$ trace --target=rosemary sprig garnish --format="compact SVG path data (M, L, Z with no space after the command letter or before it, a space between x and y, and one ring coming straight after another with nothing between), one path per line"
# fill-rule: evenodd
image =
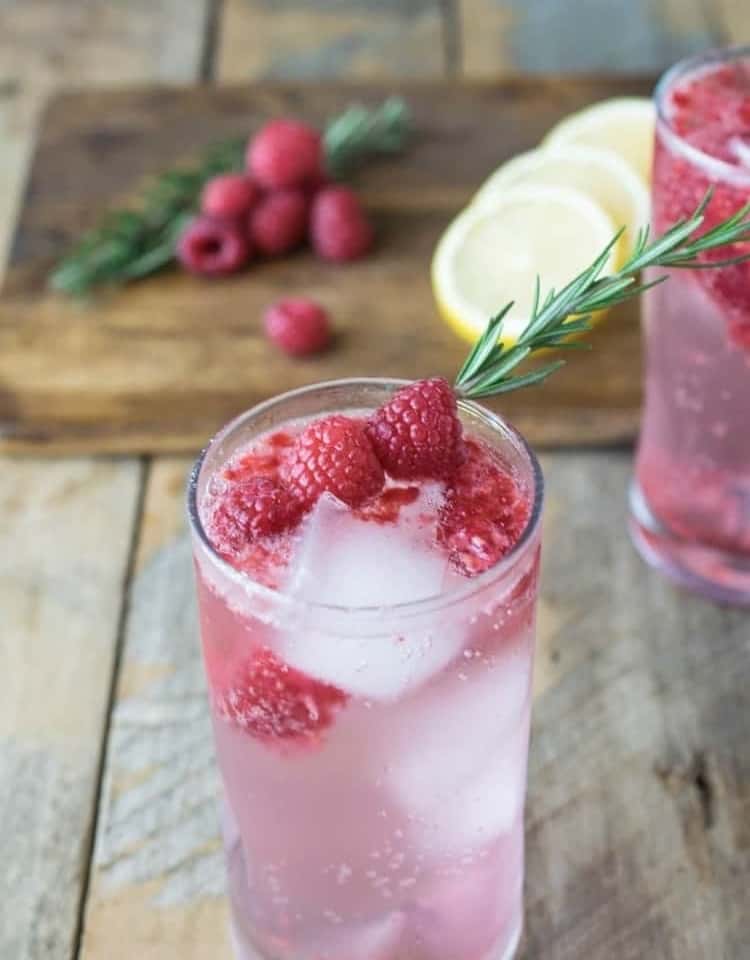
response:
M455 381L457 393L466 398L479 398L507 392L541 382L566 363L561 358L524 374L513 373L516 367L534 352L547 348L572 348L589 346L568 338L590 329L592 314L638 296L651 287L667 279L666 274L648 283L638 283L637 274L647 267L702 269L731 265L750 258L750 253L713 260L702 260L700 254L750 240L750 202L725 220L698 236L711 195L710 189L692 215L677 222L659 238L652 241L648 227L639 231L633 250L628 259L615 273L605 276L601 275L623 231L619 231L592 264L558 292L550 290L542 300L538 277L529 324L515 343L507 346L501 341L504 319L514 303L507 304L489 322L484 332L470 352Z
M394 155L402 150L410 129L410 120L408 110L403 100L397 97L389 97L376 109L372 110L360 105L352 105L328 125L323 136L327 171L333 178L338 179L348 175L370 155Z
M168 171L156 177L145 192L139 205L110 212L98 227L88 232L52 271L49 281L53 289L72 295L83 295L100 286L124 283L150 275L173 261L177 239L187 221L197 210L203 185L213 176L243 169L245 140L233 140L215 145L194 165ZM372 155L395 153L403 149L409 133L410 120L406 106L399 98L389 98L377 108L352 106L328 124L323 138L327 171L336 178L349 173Z

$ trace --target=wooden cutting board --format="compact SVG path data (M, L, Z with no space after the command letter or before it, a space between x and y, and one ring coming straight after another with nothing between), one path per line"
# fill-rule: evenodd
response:
M427 269L440 232L482 181L503 159L532 146L559 117L597 99L620 94L647 94L653 85L650 78L511 78L486 84L393 86L266 86L235 88L155 89L68 94L53 101L44 117L0 305L0 444L4 449L64 452L156 452L196 450L226 420L262 398L299 385L342 376L370 375L404 377L455 373L467 348L436 316ZM172 271L124 289L108 291L81 305L46 290L48 270L72 242L112 204L127 201L151 174L192 158L213 141L251 131L265 116L290 112L320 123L354 100L373 104L394 91L403 94L414 113L417 135L407 155L371 165L355 179L379 231L377 254L360 263L340 266L321 263L308 253L258 266L229 280L206 282ZM568 367L543 386L504 397L498 407L537 445L606 444L631 440L636 430L640 397L640 357L637 309L619 309L592 337L593 353L571 354ZM278 296L295 293L313 296L330 308L337 329L336 348L316 360L292 361L279 353L261 336L261 311Z

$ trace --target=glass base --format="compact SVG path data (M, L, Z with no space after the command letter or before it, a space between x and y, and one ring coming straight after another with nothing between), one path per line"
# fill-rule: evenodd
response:
M630 535L637 550L647 563L687 589L721 603L750 607L750 556L733 553L693 541L683 539L667 528L655 517L636 479L631 482L629 493L630 516L629 521Z
M272 955L262 954L254 947L239 936L234 921L230 919L230 938L236 960L277 960ZM522 934L522 926L519 926L517 931L512 938L505 952L500 956L495 952L491 952L480 960L514 960L517 954ZM409 960L400 956L394 960ZM379 957L373 959L379 960Z

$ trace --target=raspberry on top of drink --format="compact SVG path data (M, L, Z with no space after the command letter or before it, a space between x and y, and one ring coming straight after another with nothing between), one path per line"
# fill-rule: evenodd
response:
M672 80L664 95L654 159L653 219L657 230L689 215L711 187L713 191L702 229L707 231L738 211L750 198L750 57L696 68ZM698 272L696 278L708 291L726 316L729 344L750 351L750 261ZM750 244L742 242L725 248L708 251L701 256L706 263L748 253Z
M463 433L454 391L445 380L436 378L414 383L397 391L384 406L363 415L330 414L267 433L233 455L211 478L199 511L211 545L224 560L264 586L321 605L359 607L391 606L435 597L495 566L517 544L530 520L533 491L483 440ZM315 664L300 666L299 651L288 657L282 642L268 645L254 636L235 663L227 663L226 651L205 651L216 712L252 735L265 741L317 741L352 692L314 678ZM363 685L363 694L378 686L376 674Z
M336 503L358 521L397 525L403 512L418 502L421 506L414 526L431 531L431 549L444 553L453 571L467 578L486 571L506 555L518 541L529 519L531 494L509 468L480 440L464 435L453 390L446 381L436 378L402 387L387 404L367 416L358 417L333 414L264 435L235 455L212 480L201 514L211 544L226 561L269 586L285 589L285 573L322 498Z
M666 116L675 132L685 141L710 156L745 169L750 173L750 58L702 68L677 81L668 93L665 108Z

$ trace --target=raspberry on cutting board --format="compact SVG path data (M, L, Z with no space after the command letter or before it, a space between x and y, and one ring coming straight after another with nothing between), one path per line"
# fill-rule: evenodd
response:
M224 276L236 272L246 265L252 256L252 247L244 231L235 222L200 216L192 220L184 229L179 239L176 252L180 262L188 271L197 275L212 277Z
M355 192L350 188L342 186L329 186L320 190L314 197L310 217L310 235L313 248L318 255L327 260L343 262L357 259L364 256L371 249L373 241L373 229Z
M268 308L264 315L264 327L268 338L287 354L294 356L302 356L319 352L327 346L330 340L330 324L327 312L324 308L309 298L296 297L282 299Z
M323 171L323 151L321 135L316 129L304 123L290 119L280 118L266 123L249 142L246 157L247 169L260 185L269 190L299 187L318 181Z
M248 223L248 233L251 243L258 253L268 256L279 256L293 251L303 243L307 232L309 212L309 201L305 193L299 189L286 189L272 192L263 197L250 213Z
M257 187L249 177L244 174L228 173L211 178L204 186L201 197L201 211L208 216L226 219L235 219L247 215L259 198L260 193Z

